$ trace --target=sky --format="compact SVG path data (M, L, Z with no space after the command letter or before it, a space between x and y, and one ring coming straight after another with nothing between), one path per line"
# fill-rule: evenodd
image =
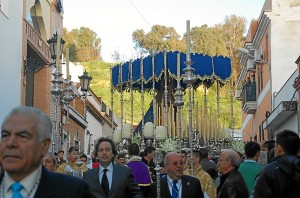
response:
M265 0L84 0L64 0L63 3L64 12L63 17L63 26L69 31L82 27L87 27L94 31L101 40L101 55L104 61L109 62L113 62L112 55L114 51L118 51L122 57L122 61L127 61L131 59L135 59L137 55L134 49L134 44L132 41L132 33L138 29L143 29L147 34L153 25L163 25L169 27L174 27L178 34L182 36L186 31L186 24L188 19L190 22L190 28L199 27L205 24L212 26L216 24L223 23L226 16L235 15L244 17L248 20L247 29L249 28L249 22L253 19L257 19L261 12Z

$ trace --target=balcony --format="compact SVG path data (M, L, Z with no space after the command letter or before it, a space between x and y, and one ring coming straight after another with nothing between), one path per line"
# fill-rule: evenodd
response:
M241 95L242 101L242 105L243 105L242 109L244 113L249 114L254 114L257 108L257 103L256 98L257 100L256 93L256 83L254 82L248 81L243 88Z
M27 42L30 46L39 56L46 64L49 64L51 59L51 54L50 49L47 43L43 41L39 34L35 31L33 27L24 19L23 22L23 32L26 39L27 37Z
M297 112L298 107L297 106L297 101L282 101L268 116L264 121L263 124L263 128L266 129L273 129L277 128L294 114L298 113Z
M300 90L300 76L298 76L294 81L293 87L298 91Z

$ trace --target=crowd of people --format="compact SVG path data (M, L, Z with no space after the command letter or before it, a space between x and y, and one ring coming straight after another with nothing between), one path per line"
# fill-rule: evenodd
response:
M130 143L127 153L118 153L115 144L110 138L102 137L97 140L92 157L85 154L79 154L77 148L72 146L68 150L67 159L64 158L65 154L62 149L56 153L48 152L51 142L52 124L50 118L38 109L33 107L20 106L13 109L4 120L1 127L0 154L1 173L0 180L0 197L19 198L31 197L38 198L58 197L77 198L87 198L91 197L102 198L156 198L159 192L160 198L259 198L300 197L300 162L299 151L300 141L298 133L288 130L284 130L276 134L276 139L260 146L257 142L249 141L244 146L244 154L231 150L223 150L218 157L217 161L212 161L206 148L196 149L191 152L184 150L178 152L172 151L165 153L163 161L158 167L153 161L156 148L148 146L142 150L138 144Z

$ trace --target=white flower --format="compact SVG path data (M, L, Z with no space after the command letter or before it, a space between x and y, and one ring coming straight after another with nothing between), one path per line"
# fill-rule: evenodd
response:
M127 123L125 123L123 127L122 138L125 139L131 139L132 128L131 124Z
M154 127L153 129L154 124L151 122L147 122L146 124L145 122L144 129L144 137L147 138L153 138L154 134Z
M166 138L166 130L165 126L157 126L155 130L155 134L156 140L161 141L161 140L165 140Z
M113 141L117 144L121 143L122 141L122 135L120 130L118 129L116 129L113 134Z
M169 139L165 139L167 140L161 144L161 150L166 151L164 152L168 152L172 151L176 152L180 151L178 142L177 141L170 138L167 138Z

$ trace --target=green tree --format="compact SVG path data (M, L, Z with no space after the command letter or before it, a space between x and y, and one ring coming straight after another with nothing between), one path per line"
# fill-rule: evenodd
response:
M240 67L239 59L240 53L236 51L236 48L244 45L245 39L243 35L245 31L246 22L246 18L237 16L235 15L225 16L225 21L223 25L222 26L221 25L223 34L222 33L222 38L226 46L228 56L230 57L232 61L233 75L233 80L236 81L237 77L241 70Z
M223 55L226 56L227 54L225 43L222 39L221 28L215 27L209 27L206 25L204 25L200 27L195 27L191 29L192 50L193 52L207 54L211 56L219 55Z
M101 56L100 55L100 49L101 39L97 37L97 34L93 31L88 28L84 27L79 28L81 29L74 29L69 32L65 29L63 31L63 36L66 41L65 48L68 47L70 52L70 61L77 62L84 62L102 60Z
M156 25L152 26L151 31L146 34L142 29L137 30L133 32L132 37L135 44L135 48L142 53L158 52L166 50L167 51L172 51L176 50L183 51L185 48L185 43L181 40L180 39L181 37L176 31L173 27L168 27L159 25Z

